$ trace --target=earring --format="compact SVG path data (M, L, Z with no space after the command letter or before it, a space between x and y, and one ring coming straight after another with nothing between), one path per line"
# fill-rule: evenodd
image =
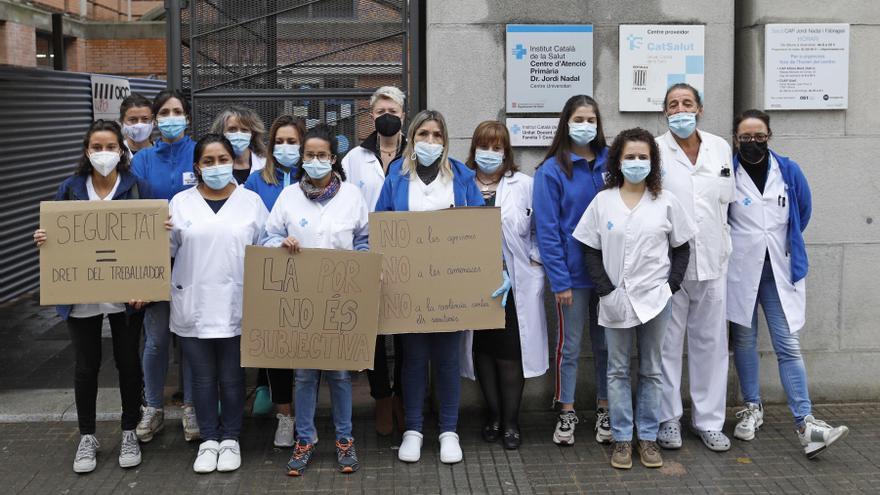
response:
M417 160L417 156L415 151L414 150L410 156L410 160L412 161L416 161Z

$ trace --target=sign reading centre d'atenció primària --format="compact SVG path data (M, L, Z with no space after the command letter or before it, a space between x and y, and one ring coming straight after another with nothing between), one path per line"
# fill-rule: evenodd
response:
M130 300L165 301L170 300L170 267L169 238L163 222L169 217L167 200L128 200L124 201L62 201L40 202L40 224L47 234L47 241L40 249L40 305L122 303Z
M764 108L768 110L846 109L848 105L849 45L849 24L767 24L765 28L764 95Z
M593 25L529 25L513 24L506 26L506 112L511 113L552 113L561 111L565 103L572 95L579 94L593 95Z

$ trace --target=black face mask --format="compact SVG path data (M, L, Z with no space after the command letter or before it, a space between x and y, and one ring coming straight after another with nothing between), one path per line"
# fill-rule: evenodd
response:
M386 113L375 119L375 130L382 136L389 137L396 135L400 130L402 126L402 123L400 118L394 115Z
M759 163L764 159L768 152L768 142L760 143L756 141L751 141L747 143L740 143L739 148L739 152L742 160L749 164L755 164Z

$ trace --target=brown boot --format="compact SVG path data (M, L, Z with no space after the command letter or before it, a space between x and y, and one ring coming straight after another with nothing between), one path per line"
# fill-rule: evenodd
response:
M638 441L638 450L641 462L645 467L652 468L659 468L663 466L663 460L660 451L660 449L656 441Z
M381 436L387 436L391 434L393 429L392 406L392 397L381 398L376 400L375 411L375 424L376 432Z
M618 469L632 469L632 456L631 442L615 442L612 453L611 462L611 466Z
M402 433L406 431L406 427L404 409L402 400L398 395L393 396L392 405L394 420L396 421L399 433L403 434Z

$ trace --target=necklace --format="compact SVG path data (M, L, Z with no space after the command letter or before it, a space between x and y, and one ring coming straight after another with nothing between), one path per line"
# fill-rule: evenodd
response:
M482 180L478 174L476 177L478 182L482 185L481 188L481 192L486 192L490 191L491 186L496 185L497 185L500 179L492 180L488 183Z
M399 134L395 142L394 148L390 150L384 149L380 146L379 145L380 152L386 155L392 156L396 155L400 145L400 137Z

